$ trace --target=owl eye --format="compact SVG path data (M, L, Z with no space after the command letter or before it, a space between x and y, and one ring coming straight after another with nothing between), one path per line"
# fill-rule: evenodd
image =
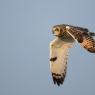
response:
M55 31L59 31L59 28L55 28Z

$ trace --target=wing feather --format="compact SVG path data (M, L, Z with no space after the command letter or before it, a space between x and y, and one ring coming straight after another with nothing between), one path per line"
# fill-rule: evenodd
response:
M84 31L76 29L72 27L67 26L66 28L68 33L76 40L80 43L82 47L86 49L88 51L92 53L95 53L95 41L91 35L89 35L89 32Z
M69 49L71 45L71 43L66 43L58 39L53 40L50 44L50 67L52 74L52 76L54 84L58 84L56 85L60 86L58 85L63 84L66 74L67 64L68 48Z

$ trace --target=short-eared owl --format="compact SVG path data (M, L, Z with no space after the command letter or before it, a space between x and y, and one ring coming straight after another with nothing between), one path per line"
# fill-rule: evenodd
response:
M50 47L50 68L52 73L52 77L55 85L56 83L59 87L61 83L62 85L63 83L66 75L67 63L68 51L71 46L72 46L75 41L76 41L84 48L88 51L92 53L95 53L95 39L94 41L93 36L95 36L95 33L91 32L88 32L90 31L86 28L85 28L74 26L63 24L61 25L55 25L52 30L52 32L56 37L52 42L51 40Z

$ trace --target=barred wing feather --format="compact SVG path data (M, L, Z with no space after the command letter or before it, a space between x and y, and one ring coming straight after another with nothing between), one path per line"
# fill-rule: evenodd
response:
M71 43L66 43L58 39L53 40L50 44L50 67L52 74L52 76L54 84L57 84L59 86L61 84L63 84L66 74L67 64L68 51L69 47L70 49Z
M80 43L80 45L88 51L92 53L95 53L95 41L91 35L90 36L89 32L84 31L75 29L72 27L67 26L66 28L68 33L76 40Z

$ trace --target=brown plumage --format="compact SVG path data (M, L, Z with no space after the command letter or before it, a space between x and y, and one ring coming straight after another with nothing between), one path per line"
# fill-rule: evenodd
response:
M94 37L94 33L91 32L91 33L87 31L86 33L86 31L78 30L73 27L72 27L68 29L67 28L68 33L72 36L73 36L73 38L77 40L81 45L83 47L87 50L92 53L95 53L95 41L91 35L93 34Z

